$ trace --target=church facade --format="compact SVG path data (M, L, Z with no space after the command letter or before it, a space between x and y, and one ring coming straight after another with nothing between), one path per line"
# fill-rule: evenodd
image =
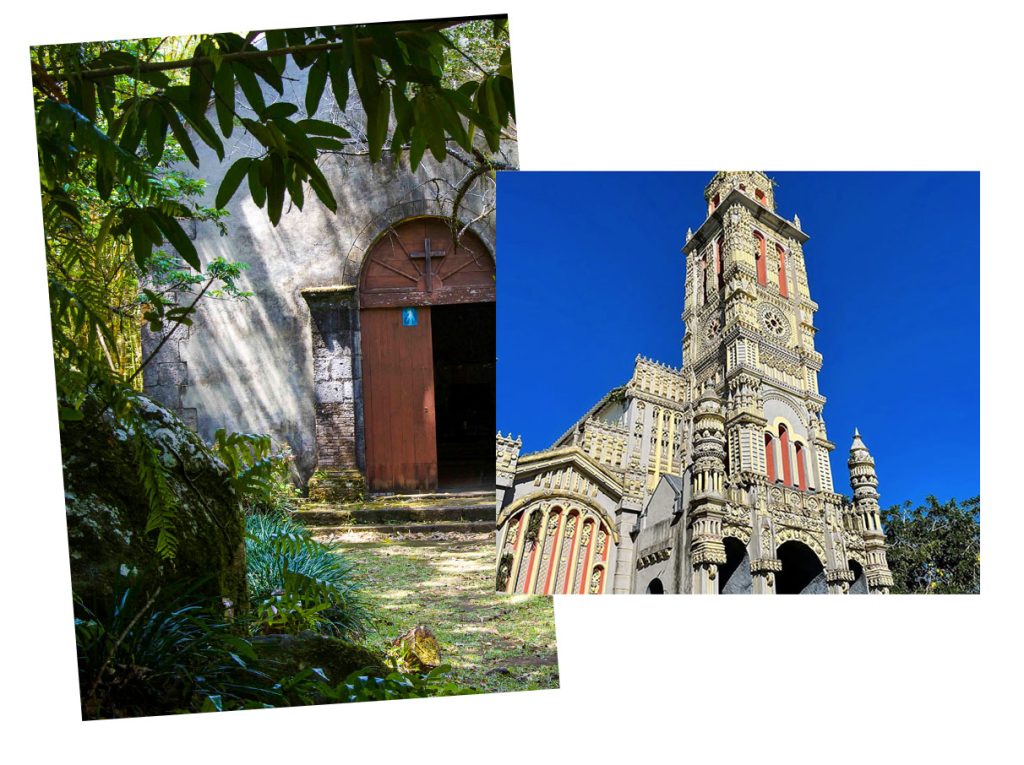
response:
M734 594L887 593L892 584L880 518L874 461L858 432L848 451L853 501L834 491L830 457L835 445L827 436L817 378L823 359L814 346L816 304L811 298L802 245L808 240L797 217L790 222L776 213L773 182L761 172L718 172L704 189L708 216L696 232L687 231L683 363L678 369L638 356L631 380L607 393L547 450L521 455L521 440L498 433L496 444L497 522L497 588L507 592L558 594L653 593Z

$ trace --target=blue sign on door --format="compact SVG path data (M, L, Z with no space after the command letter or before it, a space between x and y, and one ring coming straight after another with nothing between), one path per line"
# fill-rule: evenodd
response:
M418 313L417 308L414 307L402 308L402 325L406 327L414 327L418 325Z

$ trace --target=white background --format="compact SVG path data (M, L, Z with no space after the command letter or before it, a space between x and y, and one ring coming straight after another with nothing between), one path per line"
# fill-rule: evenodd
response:
M324 2L219 4L207 2L105 3L18 3L8 8L2 38L4 90L3 141L3 340L2 577L3 745L9 762L73 758L82 762L184 762L234 758L247 762L352 761L476 762L562 758L603 762L983 762L1014 755L1004 748L1020 725L1020 492L1010 495L1020 462L1019 300L1022 219L1020 22L1005 15L1012 3L782 2L665 3L381 2L358 5ZM557 613L562 689L540 692L96 723L80 723L48 323L27 46L35 43L509 12L523 169L957 169L982 171L982 473L985 501L983 594L979 597L810 599L558 598ZM911 396L928 379L891 379L893 396ZM950 347L948 374L973 374ZM850 265L850 277L871 290L870 276ZM956 305L934 320L958 321Z

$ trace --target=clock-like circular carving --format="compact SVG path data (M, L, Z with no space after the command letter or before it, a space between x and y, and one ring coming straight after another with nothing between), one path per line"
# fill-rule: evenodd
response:
M719 341L721 337L721 319L717 316L712 316L706 323L703 336L704 344L709 347L716 345Z
M788 320L780 310L770 303L765 303L761 305L759 313L762 328L768 336L779 341L784 343L789 339L791 332L791 326Z

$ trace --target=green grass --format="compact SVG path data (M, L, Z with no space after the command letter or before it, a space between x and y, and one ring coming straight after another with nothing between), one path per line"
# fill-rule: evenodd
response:
M451 539L409 539L342 542L340 550L362 581L368 606L377 618L377 632L368 638L369 647L384 650L389 640L420 624L427 626L441 643L442 661L452 666L454 682L483 692L495 692L558 688L558 674L555 627L552 599L544 597L498 595L494 590L494 550L493 533L473 534L450 534Z

